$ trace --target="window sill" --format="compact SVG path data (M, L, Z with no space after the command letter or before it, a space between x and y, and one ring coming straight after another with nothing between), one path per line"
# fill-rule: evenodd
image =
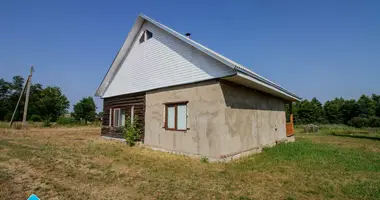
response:
M165 127L161 127L166 131L170 131L181 132L187 132L187 131L191 129L189 128L182 130L173 129L169 129Z

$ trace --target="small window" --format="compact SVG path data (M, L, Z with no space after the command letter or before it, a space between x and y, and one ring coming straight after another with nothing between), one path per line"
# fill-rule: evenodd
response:
M126 110L122 109L116 108L118 109L114 109L114 113L113 117L114 127L120 127L125 126L125 111Z
M152 39L152 35L153 35L150 31L146 30L145 33L146 31L146 40L150 39L151 37Z
M139 40L140 43L142 43L147 40L151 38L152 38L153 35L152 32L151 32L147 30L145 30L141 36Z
M174 103L166 104L165 124L165 128L168 130L180 130L182 131L187 130L187 102L183 103Z

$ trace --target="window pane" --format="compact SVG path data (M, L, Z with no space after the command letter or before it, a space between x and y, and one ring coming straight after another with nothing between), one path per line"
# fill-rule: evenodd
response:
M121 109L120 114L120 124L121 126L125 126L125 110L123 109Z
M175 107L168 107L167 110L168 114L167 112L167 128L173 129L175 128L174 124L175 126Z
M178 119L177 120L177 129L180 130L186 130L187 126L186 125L187 111L186 107L188 106L184 105L178 105L177 108L177 113L178 111L177 115Z
M119 116L120 110L119 109L115 109L114 112L114 126L117 127L119 126Z
M151 38L152 37L152 33L150 31L146 30L147 38L147 40Z

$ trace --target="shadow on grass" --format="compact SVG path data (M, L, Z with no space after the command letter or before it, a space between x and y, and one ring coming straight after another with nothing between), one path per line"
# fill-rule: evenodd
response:
M334 136L345 137L356 138L365 139L376 140L380 141L380 137L372 136L356 135L341 134L335 133L330 134Z

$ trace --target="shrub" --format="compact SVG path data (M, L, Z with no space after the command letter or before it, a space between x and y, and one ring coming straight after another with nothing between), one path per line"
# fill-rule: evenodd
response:
M58 118L56 122L58 125L72 125L76 124L76 120L72 117L66 117L62 116Z
M353 118L347 123L351 126L353 126L357 128L360 128L368 126L369 120L367 118L361 117L355 117Z
M34 114L30 117L30 119L31 121L36 122L41 122L42 120L41 116Z
M45 118L43 122L43 126L46 127L51 127L52 123L51 122L51 118L49 117L47 118Z
M203 156L200 158L200 162L203 163L209 163L209 159L207 157Z
M368 126L373 127L380 127L380 119L379 117L371 116L373 117L369 117L368 122Z
M141 131L139 127L139 120L137 116L136 115L133 119L133 122L131 122L131 118L129 117L127 117L125 129L124 127L123 131L123 135L125 139L129 146L133 146L137 143L136 142L140 140L141 136Z

